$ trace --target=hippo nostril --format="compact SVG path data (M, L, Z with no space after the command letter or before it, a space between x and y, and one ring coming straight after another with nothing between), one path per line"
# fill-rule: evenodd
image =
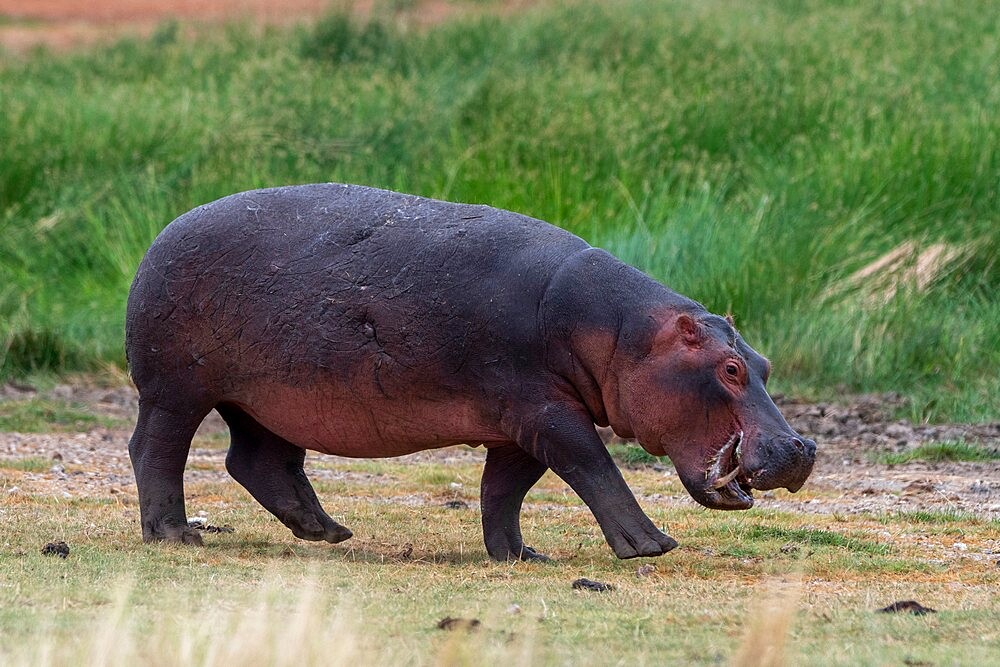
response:
M802 440L798 438L792 438L792 443L795 447L800 453L806 453L806 447Z

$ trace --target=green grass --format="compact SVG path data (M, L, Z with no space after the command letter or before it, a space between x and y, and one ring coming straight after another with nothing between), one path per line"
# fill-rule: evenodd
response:
M81 54L0 58L0 374L10 377L47 369L60 372L122 362L123 308L130 280L147 245L169 220L197 205L246 188L328 180L360 183L518 210L568 228L719 312L732 312L747 338L775 361L774 388L820 398L861 391L901 391L911 399L906 415L919 420L995 420L1000 384L1000 299L1000 151L999 15L989 0L923 4L915 11L908 2L681 2L544 5L519 13L455 20L421 31L386 13L365 24L337 13L308 28L256 31L240 25L188 43L168 26L148 41L129 40ZM919 253L944 243L955 255L919 285L906 277L905 261L895 272L852 282L851 275L907 242Z
M914 462L985 461L995 461L1000 460L1000 450L992 449L982 445L960 441L947 441L925 444L921 445L907 451L884 453L878 455L876 459L879 463L890 465L899 465Z
M839 533L829 531L804 528L789 529L767 525L752 525L734 531L737 537L742 541L783 541L787 544L791 543L809 546L831 546L861 553L867 553L879 555L886 555L891 551L887 545L875 543L863 539L853 538L848 538Z
M85 404L55 399L36 398L24 400L10 400L0 401L0 432L20 432L29 433L52 432L82 432L97 427L123 427L123 422L90 411Z
M613 459L620 465L628 467L657 464L669 466L672 465L668 458L659 458L648 453L641 446L630 444L610 444L607 448L611 454Z
M945 511L939 510L914 510L895 512L890 515L883 515L878 518L884 523L942 524L947 526L969 524L981 525L982 524L990 524L994 530L1000 531L1000 520L988 520L968 511L954 510Z
M52 460L39 457L28 457L20 459L0 459L0 469L27 472L43 472L48 470L54 465Z

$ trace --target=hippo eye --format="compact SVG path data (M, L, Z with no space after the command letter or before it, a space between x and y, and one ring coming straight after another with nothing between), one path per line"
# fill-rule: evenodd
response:
M728 375L733 378L737 378L739 374L739 369L738 365L734 362L727 362L725 370Z

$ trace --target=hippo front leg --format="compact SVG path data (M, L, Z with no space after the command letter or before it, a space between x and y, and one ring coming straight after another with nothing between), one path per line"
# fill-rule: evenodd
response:
M581 407L551 403L523 421L517 431L517 442L526 452L552 470L571 486L592 511L612 549L619 558L625 559L643 556L659 556L677 547L676 540L660 531L642 511L596 431L591 416Z

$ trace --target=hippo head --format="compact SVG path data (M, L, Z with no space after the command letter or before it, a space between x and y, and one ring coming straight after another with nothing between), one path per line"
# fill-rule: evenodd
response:
M783 418L765 388L771 364L747 344L733 327L730 319L702 312L682 312L656 318L655 331L645 338L641 351L618 376L619 413L644 448L652 454L669 456L684 486L696 501L713 509L746 509L753 505L752 489L766 490L782 487L797 492L811 472L815 456L816 443L797 434Z

